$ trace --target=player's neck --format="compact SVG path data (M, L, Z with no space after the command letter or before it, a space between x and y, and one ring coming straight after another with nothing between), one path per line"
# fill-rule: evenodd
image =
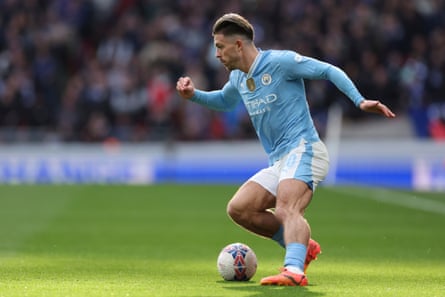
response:
M258 49L254 46L247 48L245 52L244 62L240 70L246 73L248 73L255 60L259 53Z

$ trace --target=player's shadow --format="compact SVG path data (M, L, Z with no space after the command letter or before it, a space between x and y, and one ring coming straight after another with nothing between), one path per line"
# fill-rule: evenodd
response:
M295 297L293 296L315 297L324 296L324 293L314 291L314 289L317 286L309 284L310 285L303 287L297 287L275 286L262 286L257 284L255 285L244 285L238 282L229 283L231 282L219 281L224 284L223 288L228 290L248 292L252 292L252 295L249 295L249 297L266 297L275 296L279 291L279 295L284 297L289 296Z

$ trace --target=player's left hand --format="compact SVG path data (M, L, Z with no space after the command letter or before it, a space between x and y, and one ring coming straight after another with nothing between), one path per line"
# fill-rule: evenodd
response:
M360 109L364 111L376 113L381 114L389 118L394 118L396 115L385 105L379 101L377 100L363 100L360 104Z

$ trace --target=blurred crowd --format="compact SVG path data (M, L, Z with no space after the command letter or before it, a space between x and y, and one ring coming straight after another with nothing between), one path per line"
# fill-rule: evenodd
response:
M414 133L419 137L445 139L445 0L239 0L213 1L191 0L1 0L0 6L0 142L19 140L43 140L92 142L115 141L134 142L164 140L247 139L255 136L243 106L229 113L214 112L180 99L175 90L176 79L184 73L194 78L197 87L209 90L221 88L229 74L215 58L211 28L217 18L227 12L237 12L246 16L256 28L256 45L263 49L288 49L332 63L344 69L356 84L364 96L370 99L380 99L397 113L409 116ZM324 81L307 81L309 103L320 133L324 133L327 110L335 102L342 104L346 116L352 121L360 121L369 116L358 111L331 83Z

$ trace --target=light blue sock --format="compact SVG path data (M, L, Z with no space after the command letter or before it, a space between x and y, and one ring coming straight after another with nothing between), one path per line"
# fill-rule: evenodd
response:
M290 266L296 267L304 271L304 264L306 256L307 248L305 245L300 243L294 242L295 243L291 243L287 244L286 248L286 252L284 261L284 265L285 267Z
M273 235L272 240L276 241L278 244L284 248L285 247L284 236L284 229L282 225L281 225L278 231Z

